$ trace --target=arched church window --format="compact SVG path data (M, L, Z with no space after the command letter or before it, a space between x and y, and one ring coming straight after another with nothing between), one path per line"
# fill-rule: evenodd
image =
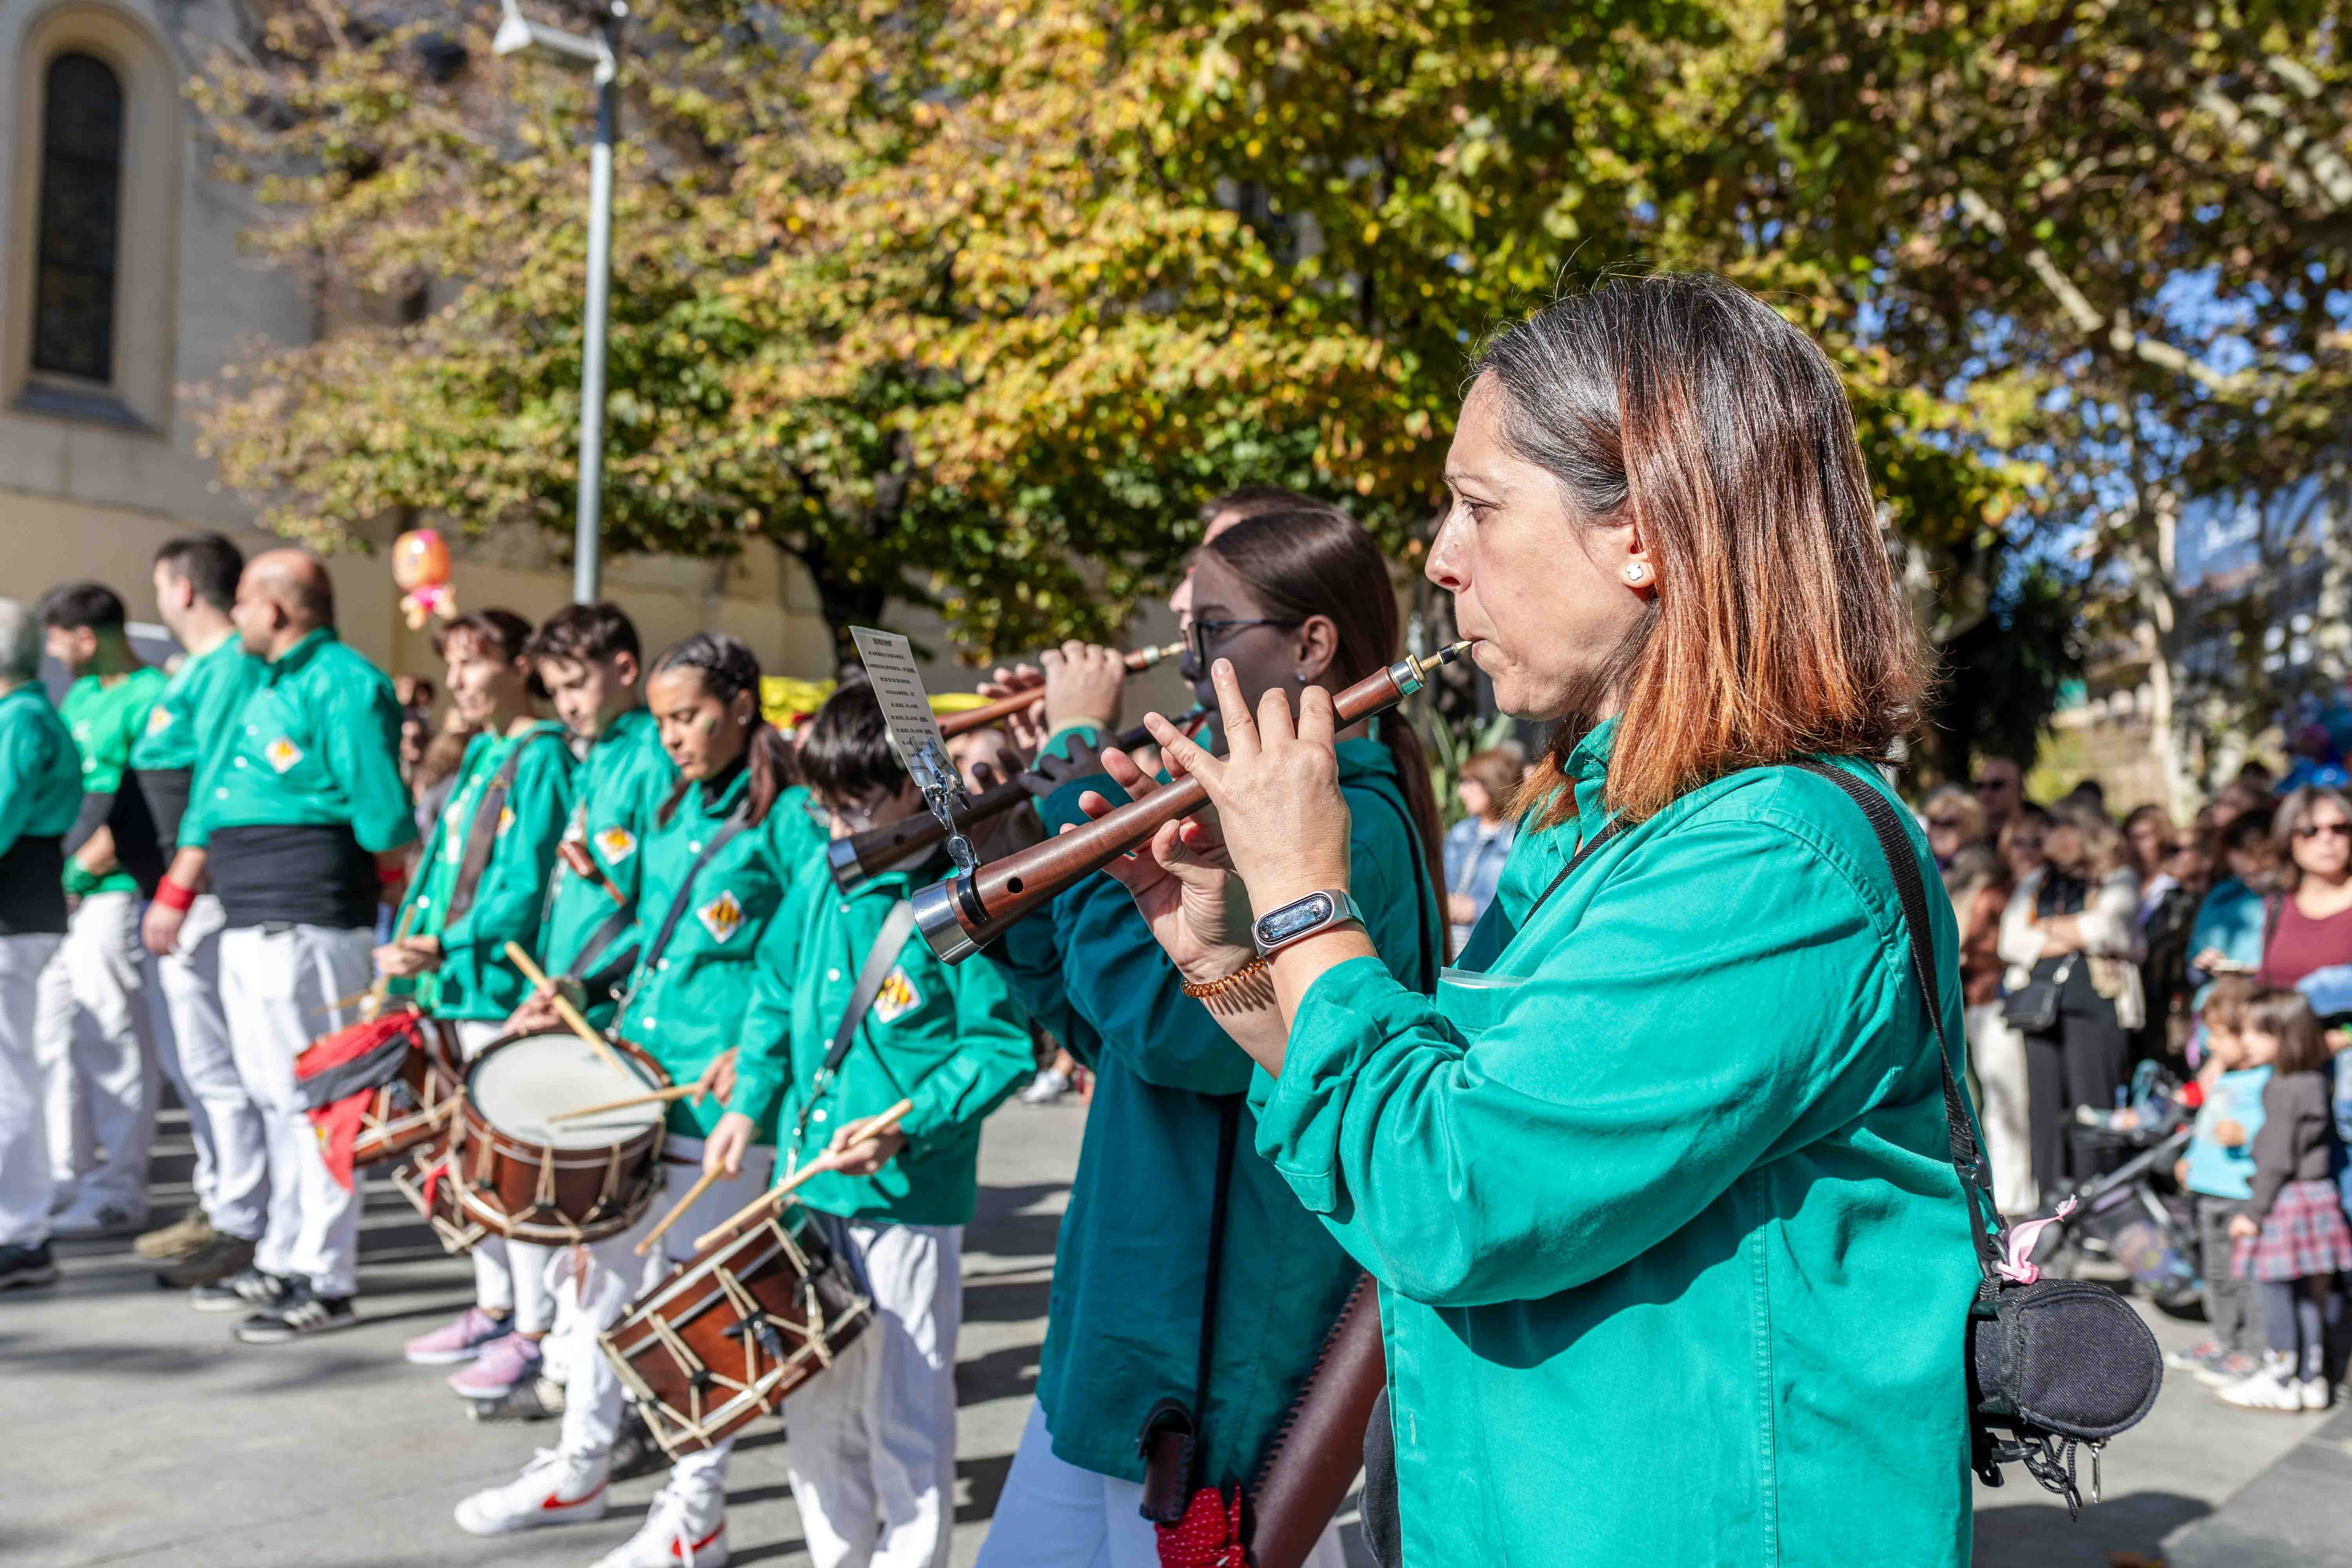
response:
M68 52L51 60L46 74L38 223L33 368L103 383L113 380L115 303L124 122L122 84L112 68L89 54Z

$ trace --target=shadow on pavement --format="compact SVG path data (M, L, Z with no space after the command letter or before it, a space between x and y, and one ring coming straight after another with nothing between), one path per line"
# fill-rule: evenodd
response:
M2011 1480L2011 1486L2025 1485L2029 1490L2016 1501L1988 1506L1980 1501L1975 1515L1974 1563L1979 1568L2106 1568L2113 1552L2138 1552L2153 1561L2163 1557L2162 1543L2174 1531L2213 1511L2207 1502L2168 1492L2143 1491L2111 1497L2095 1505L2086 1505L2080 1521L2068 1523L2064 1503L2044 1494L2029 1481Z

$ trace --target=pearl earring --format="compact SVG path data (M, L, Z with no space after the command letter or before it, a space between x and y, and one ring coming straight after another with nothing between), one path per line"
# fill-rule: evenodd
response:
M1644 563L1636 561L1629 563L1622 570L1622 577L1631 585L1639 586L1648 582L1651 574L1649 566Z

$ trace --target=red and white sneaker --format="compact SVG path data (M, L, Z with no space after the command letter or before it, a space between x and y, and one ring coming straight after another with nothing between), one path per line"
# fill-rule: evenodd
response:
M723 1495L698 1500L672 1484L656 1493L639 1531L622 1546L597 1560L593 1568L722 1568L729 1560Z
M604 1456L576 1457L541 1448L515 1481L472 1494L457 1506L454 1518L460 1528L476 1536L497 1536L533 1528L603 1518L609 1506L608 1463Z

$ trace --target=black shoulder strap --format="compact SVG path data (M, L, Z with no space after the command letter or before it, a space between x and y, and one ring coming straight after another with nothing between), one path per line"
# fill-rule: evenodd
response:
M1991 1196L1990 1169L1976 1134L1973 1118L1956 1077L1943 1020L1925 887L1911 842L1886 797L1849 773L1815 759L1801 759L1795 764L1833 784L1853 801L1872 826L1895 881L1906 927L1914 972L1937 1045L1951 1161L1958 1174L1970 1210L1972 1233L1982 1267L1989 1277L2000 1258L1986 1215L1999 1215Z
M902 898L895 902L863 960L849 999L807 1097L803 1100L793 1131L792 1146L795 1155L818 1098L834 1079L855 1044L858 1029L916 927L913 905Z
M1621 833L1625 826L1622 819L1612 819L1580 847L1529 908L1518 923L1521 930L1531 922L1535 914L1552 895L1591 855Z
M500 819L526 752L536 740L562 738L552 731L535 731L519 740L487 784L469 824L466 847L444 915L444 925L458 919L469 908L495 848Z
M1202 1313L1192 1416L1196 1438L1192 1451L1193 1473L1190 1485L1195 1489L1202 1483L1199 1471L1205 1461L1207 1406L1212 1380L1213 1346L1233 1164L1237 1142L1242 1094L1219 1096L1219 1136Z
M725 845L749 826L749 799L720 824L689 867L652 942L639 952L638 969L649 969L658 961L690 904L699 874Z

